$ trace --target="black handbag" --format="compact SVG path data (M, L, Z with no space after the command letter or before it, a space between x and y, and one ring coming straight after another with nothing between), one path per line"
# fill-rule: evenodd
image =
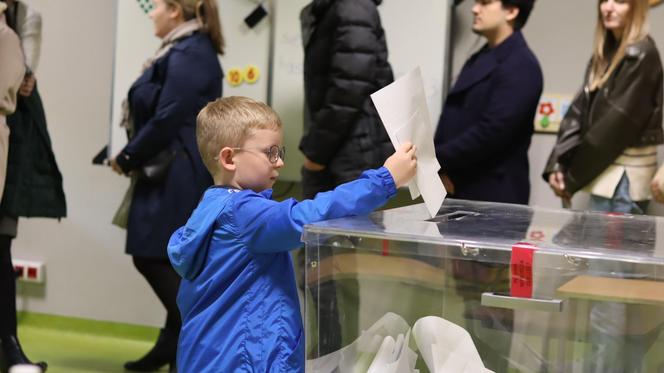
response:
M160 152L138 169L137 175L139 180L146 181L155 184L160 184L164 182L170 170L173 161L178 153L174 150L170 149L166 149Z

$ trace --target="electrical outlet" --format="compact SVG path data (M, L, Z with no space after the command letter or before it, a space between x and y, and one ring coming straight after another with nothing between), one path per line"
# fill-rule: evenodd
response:
M22 281L36 283L43 283L45 279L44 276L45 266L43 262L32 261L18 260L13 260L13 265L15 270L17 274L18 279Z

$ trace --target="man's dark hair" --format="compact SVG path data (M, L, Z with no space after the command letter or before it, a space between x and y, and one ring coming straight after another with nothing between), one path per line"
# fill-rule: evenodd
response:
M501 0L503 7L514 7L519 9L519 13L516 18L514 24L514 29L519 30L525 25L528 19L534 5L535 0Z

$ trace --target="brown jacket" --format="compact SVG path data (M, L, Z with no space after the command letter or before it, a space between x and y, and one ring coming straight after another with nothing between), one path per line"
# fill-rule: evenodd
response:
M595 92L595 96L592 101L587 86L577 94L561 124L556 145L552 151L542 176L547 183L550 172L563 171L567 193L573 194L599 176L626 148L662 144L664 140L662 125L663 77L662 65L659 54L654 42L649 36L642 40L627 47L626 55L606 83Z

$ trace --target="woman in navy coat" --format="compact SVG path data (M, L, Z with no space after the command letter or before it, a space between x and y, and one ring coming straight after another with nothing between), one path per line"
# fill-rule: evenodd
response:
M141 371L154 371L166 364L174 365L181 320L175 301L180 279L168 261L166 247L171 234L187 220L206 188L212 184L212 179L203 164L197 148L195 132L196 116L205 104L221 96L223 75L217 55L223 53L224 44L215 0L154 0L155 7L149 14L155 25L155 34L162 39L162 44L156 55L145 64L143 72L129 90L124 121L130 135L130 141L111 163L116 172L131 176L131 203L128 210L126 252L133 256L134 265L146 279L167 310L167 319L155 346L141 359L125 364L126 370ZM147 177L146 166L158 163L164 171Z

